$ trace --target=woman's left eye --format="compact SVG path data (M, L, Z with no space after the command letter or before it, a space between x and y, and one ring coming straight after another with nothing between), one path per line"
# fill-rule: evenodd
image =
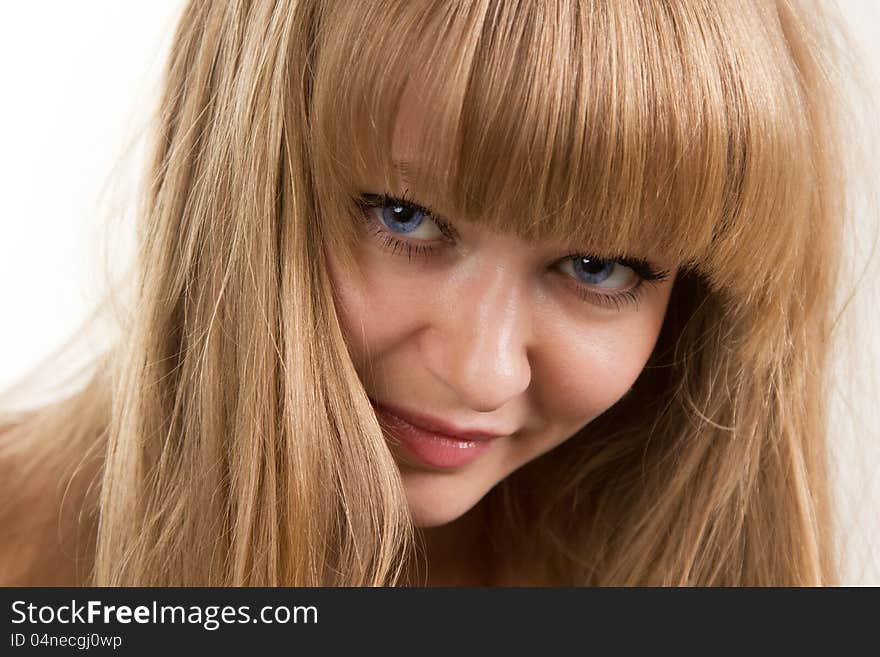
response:
M639 274L632 268L624 265L617 261L596 258L584 255L568 256L560 264L560 269L582 283L594 287L611 291L631 288L637 285L640 279Z

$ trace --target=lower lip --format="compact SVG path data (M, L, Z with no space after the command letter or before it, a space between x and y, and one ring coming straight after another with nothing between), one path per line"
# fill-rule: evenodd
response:
M415 427L382 407L376 406L376 411L383 427L397 439L400 445L424 464L437 468L456 468L469 464L491 448L495 438L475 440L452 438Z

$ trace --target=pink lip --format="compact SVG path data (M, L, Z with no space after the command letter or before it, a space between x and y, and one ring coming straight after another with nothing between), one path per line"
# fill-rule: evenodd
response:
M401 409L387 404L380 404L373 401L375 407L382 408L415 427L437 434L441 434L447 438L483 441L505 436L513 433L474 428L469 429L458 427L439 419L418 413Z
M495 443L494 439L506 435L485 431L464 431L465 436L445 433L445 431L456 430L449 425L424 416L407 413L406 417L374 402L377 416L384 430L394 438L393 442L396 448L404 450L410 457L414 457L423 464L434 468L445 469L460 467L470 463L489 450ZM444 431L425 427L414 422L429 424L433 427L441 427Z

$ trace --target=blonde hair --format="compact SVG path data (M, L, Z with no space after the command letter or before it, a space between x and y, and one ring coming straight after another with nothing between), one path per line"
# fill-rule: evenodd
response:
M827 469L825 382L842 222L847 213L842 169L844 134L834 72L841 45L832 15L815 3L549 0L535 3L383 1L356 3L303 0L194 2L183 11L168 62L138 232L136 302L121 339L83 390L36 412L6 416L0 443L6 493L0 497L0 524L41 495L20 483L46 472L78 503L77 527L92 527L96 542L82 582L100 585L400 585L418 548L399 474L350 358L336 314L323 249L348 249L354 198L365 175L395 176L390 147L400 101L415 92L428 120L418 138L421 167L407 176L448 212L528 238L547 237L592 245L605 256L652 252L682 263L660 340L640 379L619 403L563 444L507 477L486 496L493 560L544 584L819 585L837 581ZM55 524L52 516L36 518L20 536Z

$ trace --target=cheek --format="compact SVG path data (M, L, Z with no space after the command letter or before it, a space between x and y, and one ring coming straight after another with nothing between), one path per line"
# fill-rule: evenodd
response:
M412 285L407 286L405 279L383 275L368 258L361 258L358 263L360 270L357 274L343 269L334 254L327 253L326 258L333 287L336 311L355 366L369 390L371 386L370 375L376 373L368 364L376 361L379 356L401 339L414 324L409 316L416 305L415 300L409 298L412 294Z
M665 304L659 304L657 308L643 308L638 312L607 322L590 323L586 330L574 330L568 321L547 329L546 339L542 340L543 349L536 353L533 371L536 394L547 418L555 418L557 423L573 433L612 406L626 394L641 373L654 347L662 322Z
M358 367L366 350L366 346L364 337L367 331L367 325L369 313L365 312L370 306L370 300L365 293L368 288L357 284L357 278L344 271L333 253L325 250L325 256L332 285L336 312L338 316L341 328L348 344L353 360Z

